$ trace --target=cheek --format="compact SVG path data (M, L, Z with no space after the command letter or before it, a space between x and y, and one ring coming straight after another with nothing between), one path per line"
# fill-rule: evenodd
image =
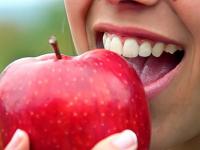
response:
M88 48L88 43L86 35L85 23L87 15L87 13L89 9L92 2L92 0L65 0L65 6L69 23L73 39L75 46L76 49L78 53L80 53L87 50Z
M190 56L191 54L190 64L192 71L191 69L192 74L190 76L191 79L193 79L193 85L195 85L200 89L199 85L200 81L200 73L199 69L200 59L200 19L200 10L199 8L200 4L200 0L191 0L193 1L185 0L171 0L171 4L173 7L179 18L181 18L182 21L188 30L192 38L191 39L190 43L187 44L190 44Z
M171 0L170 2L175 11L180 19L181 19L183 23L191 34L192 34L192 37L197 38L199 39L200 35L200 11L199 7L200 5L200 1L198 0L191 0L193 1L185 0Z

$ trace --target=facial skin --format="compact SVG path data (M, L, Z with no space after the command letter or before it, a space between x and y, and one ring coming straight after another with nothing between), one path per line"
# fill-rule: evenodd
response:
M200 115L199 111L200 105L200 55L200 1L198 0L135 0L136 3L128 3L125 8L119 0L65 0L66 9L75 46L78 54L80 54L88 50L96 48L95 35L94 26L99 23L108 23L114 25L125 27L137 27L159 34L176 41L184 47L185 54L181 69L176 75L166 88L149 101L150 109L152 120L152 136L151 149L155 150L178 149L184 150L185 149L194 149L192 150L200 149Z

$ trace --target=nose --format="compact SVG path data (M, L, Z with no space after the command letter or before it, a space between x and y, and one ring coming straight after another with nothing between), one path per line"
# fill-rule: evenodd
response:
M154 5L160 0L109 0L111 3L116 4L120 3L121 2L134 2L149 6Z

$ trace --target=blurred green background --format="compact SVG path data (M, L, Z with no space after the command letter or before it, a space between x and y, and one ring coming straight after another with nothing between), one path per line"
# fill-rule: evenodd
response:
M2 71L8 64L17 59L24 57L36 56L51 52L52 52L51 48L48 44L48 38L52 35L54 35L58 38L59 46L62 52L67 55L75 55L74 48L70 33L64 6L64 0L0 0L0 71Z

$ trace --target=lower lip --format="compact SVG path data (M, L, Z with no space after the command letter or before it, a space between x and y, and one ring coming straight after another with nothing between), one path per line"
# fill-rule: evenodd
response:
M167 88L167 87L169 84L180 71L182 67L183 62L185 58L185 56L184 56L179 64L172 70L161 78L154 82L148 85L144 85L145 92L148 100L154 100L152 99L162 91Z

